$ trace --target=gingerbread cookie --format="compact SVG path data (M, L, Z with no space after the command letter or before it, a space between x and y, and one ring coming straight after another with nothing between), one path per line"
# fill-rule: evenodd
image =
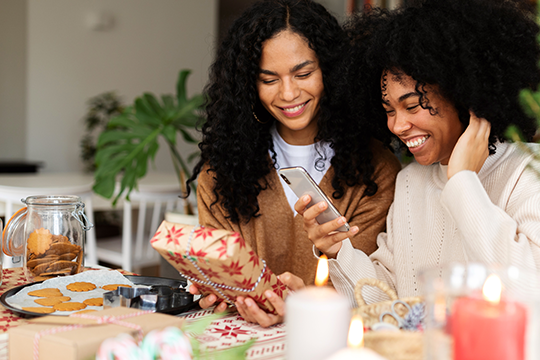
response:
M66 253L59 255L58 261L59 260L66 260L70 261L76 258L77 256L77 254L73 253Z
M54 297L63 296L62 292L57 288L43 288L45 289L36 290L28 292L28 295L38 297Z
M91 298L83 301L83 303L87 305L88 306L103 306L103 298Z
M52 235L52 241L53 243L62 242L69 242L69 240L66 236L62 235Z
M63 303L56 304L52 307L56 310L59 311L74 311L78 310L85 309L87 305L83 303L77 302L61 302Z
M37 304L44 306L53 306L60 303L70 301L71 299L70 297L64 296L58 296L54 297L50 297L42 298L34 300Z
M22 307L22 310L36 313L45 314L49 314L55 312L55 309L50 307Z
M84 310L78 311L73 314L83 314L88 313L95 312L98 310L92 309L86 309Z
M92 283L88 282L73 282L75 283L68 284L66 287L68 290L76 292L83 292L93 290L96 288L96 285Z
M119 287L127 287L131 288L133 286L122 284L110 284L102 286L102 289L109 291L113 291L117 289Z
M48 255L52 254L59 255L67 253L78 253L80 250L80 246L73 244L69 242L56 242L58 243L53 243L46 249L45 254Z
M28 238L27 245L30 252L35 254L39 256L39 255L43 254L48 250L51 245L52 241L52 235L48 229L41 228L33 231Z

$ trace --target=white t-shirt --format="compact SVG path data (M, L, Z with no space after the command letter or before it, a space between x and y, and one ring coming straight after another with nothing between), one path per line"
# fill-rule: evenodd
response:
M274 150L276 153L276 170L287 167L302 166L310 175L318 185L331 165L330 162L334 154L334 150L330 147L329 143L321 142L308 145L291 145L285 142L278 132L275 126L270 129L273 140ZM294 205L299 199L279 175L280 180L289 204L295 216Z

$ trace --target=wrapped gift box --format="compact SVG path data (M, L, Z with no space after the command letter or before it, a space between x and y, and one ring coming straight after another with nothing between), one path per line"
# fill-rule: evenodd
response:
M151 241L152 246L185 277L193 282L203 294L213 293L221 299L231 304L235 301L236 296L248 296L255 300L262 309L273 313L275 310L271 303L264 297L264 291L270 289L283 298L286 296L286 288L265 264L264 260L260 259L246 242L235 232L196 226L177 224L165 221L160 226Z
M47 316L30 320L28 324L15 327L9 329L9 360L82 360L93 359L100 345L105 339L115 337L121 333L129 333L136 339L154 329L161 329L171 326L181 328L183 322L182 318L164 314L148 312L122 307L118 307L84 314L70 316ZM35 352L40 355L35 357Z

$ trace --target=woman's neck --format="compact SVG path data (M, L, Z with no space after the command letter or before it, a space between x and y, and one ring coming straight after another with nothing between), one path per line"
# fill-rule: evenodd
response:
M280 123L276 121L276 128L279 134L284 141L290 145L300 146L305 145L310 145L315 143L315 138L318 131L318 127L316 122L313 122L306 127L302 129L297 130L286 127Z

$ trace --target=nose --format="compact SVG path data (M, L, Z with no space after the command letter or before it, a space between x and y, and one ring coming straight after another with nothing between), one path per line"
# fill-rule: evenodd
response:
M387 116L387 125L390 131L394 134L399 136L412 128L412 124L409 120L407 114L401 114L397 113L393 116Z
M281 99L285 101L292 101L298 97L299 97L300 93L300 88L297 83L294 79L284 79L281 84L280 95Z

